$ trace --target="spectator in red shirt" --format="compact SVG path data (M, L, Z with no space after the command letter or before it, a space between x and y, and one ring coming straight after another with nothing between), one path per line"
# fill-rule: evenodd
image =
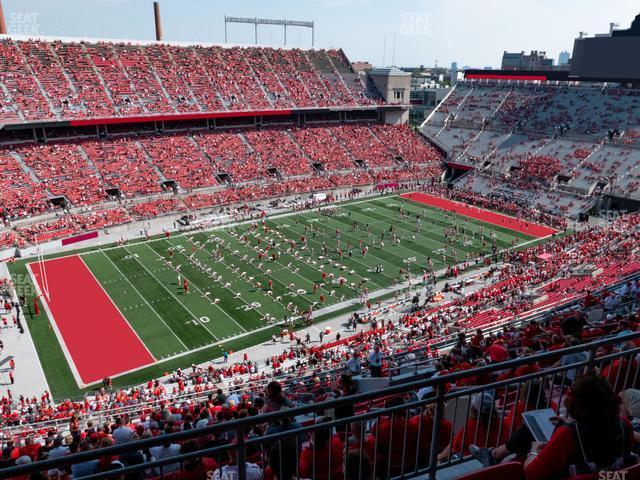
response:
M469 455L469 445L476 444L483 447L489 445L496 445L498 442L498 436L499 424L496 410L494 404L494 396L492 391L477 393L471 398L469 416L467 422L459 429L454 438L452 444L445 448L438 456L438 461L447 461L452 454L465 455Z
M603 368L601 372L602 376L607 379L609 383L613 386L614 391L618 393L627 388L635 388L632 384L637 377L637 371L638 365L635 359L630 359L627 357L622 357L614 360ZM630 342L621 346L620 350L628 350L636 346Z
M507 350L504 346L504 342L500 336L499 336L497 340L487 348L485 353L490 357L491 363L494 363L506 361L509 357L509 354ZM497 333L500 335L500 332Z
M555 351L564 348L564 345L562 339L559 335L555 334L551 336L551 345L546 349L549 351Z
M369 455L377 464L376 471L385 476L390 469L391 475L399 475L401 470L403 459L403 454L405 443L405 434L407 434L407 446L409 442L408 429L408 424L406 416L406 411L401 411L389 416L382 417L377 424L372 427L371 431L372 435L366 440L366 450ZM388 408L396 407L404 404L404 399L400 396L396 396L387 401L385 406ZM415 460L415 455L412 456L404 454L405 472L413 468L413 463Z
M539 381L533 380L523 385L520 389L518 402L512 407L506 415L503 421L503 425L504 437L509 436L515 431L521 427L523 423L522 416L523 413L532 410L543 409L547 407L547 401L544 389L542 389Z
M477 329L475 335L471 338L470 345L470 350L473 356L480 356L482 353L482 347L484 342L484 338L483 333L481 329Z
M583 302L584 307L588 308L597 305L598 301L597 297L594 296L591 292L592 291L587 291L587 294L584 299Z
M428 464L431 447L432 434L434 422L432 409L425 407L423 414L416 415L409 419L408 426L407 442L408 446L408 454L412 460L415 456L416 447L418 450L418 462L420 467L424 467ZM451 437L452 429L452 422L443 418L440 425L440 431L438 445L438 452L446 448Z
M300 455L299 464L299 473L300 477L313 478L317 480L324 480L330 478L341 478L343 475L343 453L344 447L342 442L338 436L332 436L329 428L322 428L314 432L312 440L305 444ZM322 418L317 423L325 423L328 419Z
M29 435L25 440L25 444L20 450L20 455L22 456L26 455L30 457L32 461L36 461L38 457L38 453L41 445L39 443L35 442L33 436Z
M596 374L587 374L576 379L564 404L573 423L558 426L548 444L544 445L533 443L524 465L528 480L546 479L561 476L565 476L569 473L586 474L594 473L596 468L610 470L623 467L634 445L631 425L625 420L619 418L619 400L605 378Z

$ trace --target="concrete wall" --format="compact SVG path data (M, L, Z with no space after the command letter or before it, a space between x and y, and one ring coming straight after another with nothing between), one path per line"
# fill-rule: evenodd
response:
M389 103L409 104L410 100L410 96L411 76L408 72L404 72L397 69L377 69L369 72L369 76L380 92L385 100Z
M409 109L401 109L403 110L386 111L382 113L381 118L384 123L394 125L403 124L408 122L409 118Z

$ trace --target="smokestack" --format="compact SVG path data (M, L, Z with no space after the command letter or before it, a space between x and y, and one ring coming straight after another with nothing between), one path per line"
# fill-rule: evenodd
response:
M0 34L6 34L7 30L3 11L2 6L2 0L0 0Z
M161 41L162 39L162 27L161 22L159 2L158 3L157 1L153 3L154 9L155 27L156 37L156 41Z

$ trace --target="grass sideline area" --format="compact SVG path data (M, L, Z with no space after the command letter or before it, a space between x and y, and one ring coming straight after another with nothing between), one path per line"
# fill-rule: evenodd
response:
M533 238L482 222L390 195L332 205L326 209L269 217L253 231L248 224L131 242L123 246L107 246L82 249L71 254L78 254L157 360L157 364L113 378L115 386L135 385L178 368L220 357L223 351L238 351L267 341L282 328L266 324L263 317L270 314L277 321L294 314L292 305L301 313L323 297L322 308L358 297L365 285L373 302L377 292L401 280L400 269L419 275L430 257L436 271L453 262L452 249L443 254L444 230L456 226L465 231L454 244L457 262L464 261L466 255L490 254L492 241L489 236L492 231L499 250L531 242ZM29 299L24 313L54 399L75 398L92 388L79 388L46 312L34 317L31 305L34 286L25 266L35 259L24 259L8 265L19 294L24 293ZM108 361L109 355L119 353L112 347L100 344L99 332L88 327L86 340L96 344L96 361ZM259 262L257 250L272 242L278 243L276 261L265 255ZM355 310L358 306L350 306L313 319L324 320ZM189 294L185 296L177 274L189 281ZM400 244L393 244L389 230L394 225ZM336 235L338 228L343 256L339 258ZM370 248L365 256L360 249L360 241ZM334 275L331 281L322 278L322 271ZM346 278L345 285L335 283L340 276ZM45 258L67 256L71 253L59 253ZM313 284L326 284L314 293ZM480 240L480 228L485 237L485 248ZM346 242L351 242L352 254L348 255ZM301 236L306 238L306 248L302 248ZM385 231L385 247L379 244ZM382 272L375 273L376 266L382 266ZM350 288L351 282L362 287ZM328 254L321 251L325 243ZM287 240L297 242L294 247Z

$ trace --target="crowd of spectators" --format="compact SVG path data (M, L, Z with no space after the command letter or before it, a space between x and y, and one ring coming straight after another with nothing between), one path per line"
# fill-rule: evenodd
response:
M35 182L29 175L24 172L16 158L5 151L0 154L0 217L4 218L22 218L28 216L33 216L44 213L47 209L46 196L46 189L42 183Z
M466 125L489 126L499 129L511 129L515 127L518 131L556 133L561 125L567 128L569 132L586 136L604 135L608 129L635 130L640 120L636 111L640 101L636 90L620 88L613 86L576 86L556 85L549 83L533 84L489 82L483 85L473 81L457 85L455 92L446 99L439 110L449 116L451 121L463 121Z
M120 43L88 43L3 40L0 46L3 67L0 80L9 90L0 94L0 114L2 119L18 122L30 120L96 118L145 114L204 112L209 111L368 105L381 102L351 71L348 62L341 51L313 50L313 62L309 52L297 49L289 50L251 47L241 48L126 44Z
M30 243L42 243L53 240L68 237L86 231L97 230L130 222L131 218L128 212L123 207L114 209L97 211L81 214L71 214L63 215L53 220L33 223L24 226L20 226L15 229L20 236Z
M566 208L568 202L609 192L619 196L637 197L640 186L635 168L638 156L636 137L640 120L636 112L640 97L635 89L622 89L615 86L532 84L497 82L462 82L455 89L438 108L424 129L448 149L457 162L474 164L476 169L500 183L518 190L545 195L549 192L563 199L556 205L549 205L554 209Z
M211 196L208 206L220 205L319 190L384 182L406 182L435 178L440 172L440 156L408 127L370 124L346 124L339 126L319 126L293 129L274 127L259 130L207 131L191 134L123 136L97 140L68 141L3 147L0 151L0 214L7 227L13 221L33 217L37 225L19 227L25 238L33 240L35 231L49 239L60 238L85 228L73 218L66 218L69 210L75 207L96 208L107 202L117 201L126 207L134 218L150 218L156 213L161 214L186 210L181 197L199 195ZM144 201L144 197L165 192L171 188L175 189L181 198ZM60 218L37 222L39 215L57 211ZM211 195L198 193L193 190L220 187L226 189ZM394 160L394 154L402 155L402 160ZM262 182L254 188L248 182ZM192 209L201 202L189 202Z

